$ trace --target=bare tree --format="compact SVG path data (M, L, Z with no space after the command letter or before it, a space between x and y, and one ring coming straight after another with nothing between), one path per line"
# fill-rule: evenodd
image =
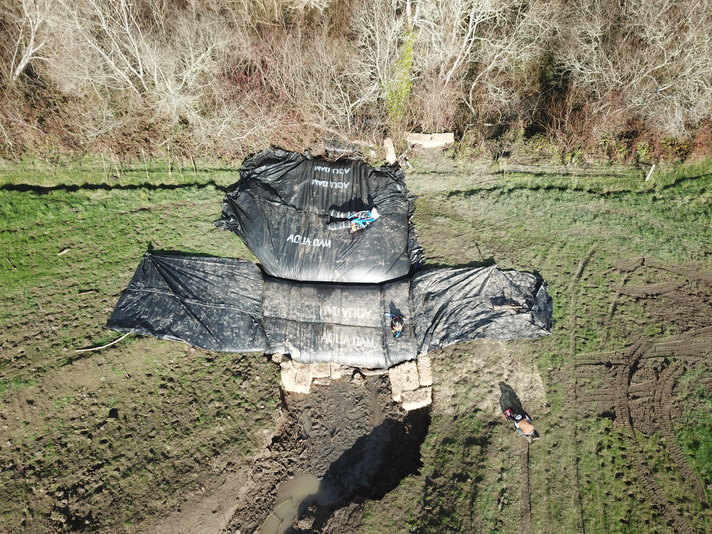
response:
M69 59L63 62L64 72L56 73L58 77L74 78L74 87L83 87L95 92L110 91L128 91L146 98L168 117L194 114L199 106L201 91L208 83L226 54L230 44L225 25L217 15L210 13L198 14L194 8L170 14L162 2L147 2L140 11L139 6L129 0L81 0L74 2L60 0L64 9L64 34L68 37L59 46L58 54Z
M11 57L8 67L8 78L12 81L17 80L31 62L39 60L48 61L47 57L41 54L47 43L46 29L51 12L51 5L49 0L19 0L19 2L3 2L0 6L0 14L5 21L9 35L4 36L10 40L5 46L11 44Z
M620 130L633 122L660 135L678 135L698 129L712 109L712 0L415 0L162 0L0 0L0 75L3 85L21 87L28 70L47 83L31 85L33 91L60 92L68 96L63 108L76 136L90 141L156 124L156 137L178 131L183 139L207 150L221 151L226 144L246 146L258 137L279 139L309 123L328 131L380 135L385 129L419 128L432 131L447 128L476 131L487 121L543 121L561 145L580 144L581 136L596 129ZM0 137L9 142L35 126L23 105L4 105ZM21 104L24 92L10 89L3 97Z
M364 3L355 15L354 28L356 32L356 45L358 53L358 70L372 81L366 92L371 97L376 97L382 94L383 88L387 87L393 77L393 73L399 54L401 39L406 29L407 20L396 15L401 3L397 0L375 0L370 4Z
M709 0L634 0L624 3L597 0L572 2L566 39L557 54L562 70L572 73L572 82L592 96L593 112L608 117L608 124L625 121L632 117L639 117L655 128L672 135L683 134L689 125L693 125L710 116L712 105L712 37L708 29L712 26L712 11Z
M413 26L417 34L414 73L416 77L415 98L418 102L415 117L425 127L446 124L458 105L465 104L475 116L504 113L517 104L521 94L526 92L526 70L537 71L537 62L549 43L558 18L555 7L549 2L532 1L525 4L511 0L419 0L414 11Z
M368 100L369 88L365 86L359 72L352 46L347 40L328 35L328 26L318 26L308 35L301 31L289 32L273 32L270 39L264 42L267 59L263 68L263 79L277 99L288 103L292 110L302 116L306 122L314 122L324 126L335 127L347 133L353 128L355 115L364 102Z

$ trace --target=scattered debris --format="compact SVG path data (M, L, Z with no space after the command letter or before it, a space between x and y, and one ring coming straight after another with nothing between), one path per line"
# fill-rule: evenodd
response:
M394 144L391 138L386 138L383 143L386 154L385 158L388 163L392 165L396 163L397 160L395 151Z
M644 180L645 181L647 182L652 176L656 166L656 164L652 164L652 165L646 176Z
M406 138L406 139L410 145L418 145L425 149L445 147L454 143L454 133L435 133L431 134L415 133L409 133Z

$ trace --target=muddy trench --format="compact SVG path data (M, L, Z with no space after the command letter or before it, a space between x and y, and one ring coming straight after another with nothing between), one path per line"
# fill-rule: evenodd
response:
M352 376L314 387L308 396L282 392L282 415L276 432L269 446L254 462L232 518L224 531L234 534L263 534L344 532L352 521L358 521L360 504L369 499L379 499L398 486L402 479L417 472L421 466L420 448L428 431L430 416L428 408L407 412L392 400L388 375L364 376L356 370Z

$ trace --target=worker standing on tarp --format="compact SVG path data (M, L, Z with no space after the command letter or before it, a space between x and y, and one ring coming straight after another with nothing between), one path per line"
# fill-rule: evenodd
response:
M399 339L402 335L405 324L405 318L400 313L396 312L394 313L385 313L384 316L391 319L390 322L390 328L392 336L396 339Z

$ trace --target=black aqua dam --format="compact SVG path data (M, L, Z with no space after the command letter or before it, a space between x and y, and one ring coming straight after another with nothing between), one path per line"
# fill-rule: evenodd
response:
M545 336L551 331L552 303L543 280L537 274L500 269L494 264L472 267L426 269L422 249L417 243L412 220L415 199L407 190L403 173L397 165L375 168L358 159L328 160L272 148L246 159L241 169L239 181L223 202L222 218L215 225L234 231L257 257L259 264L237 259L205 256L145 254L106 326L121 332L134 332L187 343L214 351L283 353L302 363L330 362L366 368L387 368L441 347L478 338L513 339ZM404 320L398 336L392 335L391 321L394 316Z

